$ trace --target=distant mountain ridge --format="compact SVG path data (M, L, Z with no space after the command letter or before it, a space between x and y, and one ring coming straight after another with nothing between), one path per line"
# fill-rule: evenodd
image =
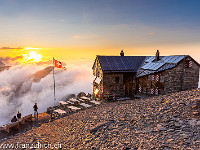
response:
M0 72L6 69L9 69L10 67L11 66L6 66L0 59Z
M40 82L41 79L44 78L50 74L53 70L53 66L49 66L45 68L39 71L38 71L35 73L26 78L24 78L24 80L19 82L16 84L14 89L12 89L13 94L14 92L15 97L19 97L21 94L25 94L29 92L31 89L32 83L36 82ZM7 68L11 67L9 66L0 66L0 72ZM3 93L8 94L10 93L7 92L10 92L11 91L5 92Z
M30 78L34 79L33 80L33 82L38 82L43 78L50 74L53 70L53 66L49 66L45 68L45 69L38 71L31 76Z
M5 66L5 65L0 59L0 66Z

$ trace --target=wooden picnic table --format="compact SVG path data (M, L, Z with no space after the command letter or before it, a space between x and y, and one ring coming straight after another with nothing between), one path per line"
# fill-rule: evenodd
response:
M81 108L73 106L66 106L69 108L76 111L79 110L81 110Z
M66 102L73 105L74 103L75 102L68 101Z
M85 100L89 100L91 99L85 96L80 97L80 98Z
M79 102L79 100L72 98L70 98L69 101L75 102Z
M100 102L93 100L89 102L96 104L94 105L100 105Z
M58 101L60 104L65 105L70 104L64 101Z
M87 104L83 103L80 103L81 106L88 108L92 106L92 105Z
M60 109L57 109L53 111L57 113L60 114L66 114L66 111Z
M86 102L86 100L80 98L79 101L84 102Z
M81 102L79 100L72 98L68 100L74 103L74 105L77 105Z

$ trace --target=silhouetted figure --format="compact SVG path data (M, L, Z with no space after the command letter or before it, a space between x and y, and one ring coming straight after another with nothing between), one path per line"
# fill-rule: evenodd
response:
M17 116L18 120L19 119L21 118L21 114L20 111L18 111Z
M12 123L17 121L17 119L15 115L11 120Z
M37 118L38 119L38 114L37 109L38 111L37 103L35 103L34 107L33 105L34 111L34 117ZM37 116L37 117L36 117L36 116Z

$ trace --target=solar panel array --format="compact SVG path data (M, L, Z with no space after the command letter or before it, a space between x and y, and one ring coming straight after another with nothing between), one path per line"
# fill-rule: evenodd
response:
M137 72L137 71L139 68L141 64L142 64L146 57L144 56L98 56L98 58L102 67L103 71L124 71Z
M184 59L185 56L181 55L179 56L161 56L159 61L155 61L155 56L147 56L146 61L145 59L145 64L142 65L142 66L137 73L138 78L140 76L148 75L149 74L153 74L153 73L162 71L175 67L177 64L178 63L183 59Z
M157 63L159 62L150 62L141 67L142 69L155 70L156 70L163 66L165 63L161 62Z
M160 56L160 60L159 61L155 61L156 56L97 56L100 62L102 68L104 72L137 72L137 76L143 76L149 74L151 74L157 72L162 71L175 67L179 61L180 62L183 58L184 60L184 56L180 55L181 56Z
M151 62L155 60L155 56L147 56L146 60L144 61L147 62Z
M163 56L161 60L165 62L166 63L177 63L185 57L183 56L164 56L164 58Z

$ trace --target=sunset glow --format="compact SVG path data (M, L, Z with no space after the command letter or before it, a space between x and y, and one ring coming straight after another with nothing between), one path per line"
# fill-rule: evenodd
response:
M38 54L34 51L32 51L28 54L23 54L24 58L24 60L29 61L33 61L37 62L41 61L42 57L42 55Z
M146 0L142 1L133 0L121 1L97 1L92 2L88 0L84 1L77 0L81 7L74 1L68 1L62 0L58 3L53 0L51 4L47 1L22 1L24 2L10 1L6 1L0 5L1 7L0 15L2 22L0 25L1 33L0 37L1 39L0 45L1 53L1 57L10 57L16 61L13 57L24 57L18 62L33 63L43 61L49 61L54 57L68 64L73 62L81 64L86 63L91 67L96 55L113 55L118 56L122 48L127 56L154 56L157 49L159 49L162 56L175 55L190 55L200 63L199 51L200 47L199 13L199 1L195 1L194 3L170 0L170 2L150 1ZM30 8L27 10L21 9L23 4L23 8ZM30 51L35 51L30 56ZM59 10L54 13L51 10ZM3 63L6 63L7 58ZM25 25L25 28L21 28Z

